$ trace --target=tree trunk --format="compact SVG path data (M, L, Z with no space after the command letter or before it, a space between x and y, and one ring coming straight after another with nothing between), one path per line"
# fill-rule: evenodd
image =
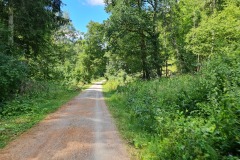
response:
M157 76L160 77L162 76L162 73L161 68L162 68L161 64L160 55L159 55L160 53L158 40L159 32L157 31L157 27L158 19L157 21L158 5L158 0L154 0L153 11L153 31L152 29L153 34L152 36L153 50L154 66L157 71Z
M145 36L142 30L138 32L140 33L139 34L141 38L140 43L141 56L142 66L142 70L143 74L142 78L145 80L149 80L150 78L150 73L147 60L146 45ZM142 10L142 2L143 1L139 0L137 2L139 14L141 14Z
M14 18L13 5L13 1L11 0L9 0L8 9L8 17L9 15L8 19L9 17L8 22L8 26L9 32L8 41L9 45L13 45L14 41L14 37L13 39L14 35Z
M165 63L166 67L166 77L168 77L168 61L166 59L166 65Z
M158 39L156 34L153 38L152 36L153 40L153 45L154 49L153 51L153 55L154 61L153 59L154 66L157 72L157 76L160 77L162 76L161 68L162 66L161 67L161 62L159 54L160 54L159 50Z
M216 8L216 0L213 0L212 3L212 13L214 13L214 9Z
M147 62L146 47L145 38L144 33L140 33L141 35L141 43L140 41L141 54L142 68L143 76L142 78L146 80L149 80L150 78L150 74Z

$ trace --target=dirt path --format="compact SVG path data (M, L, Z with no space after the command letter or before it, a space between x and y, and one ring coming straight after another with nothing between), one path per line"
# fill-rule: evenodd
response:
M118 134L106 106L103 97L101 83L97 83L79 95L65 105L56 112L50 115L36 126L22 135L16 140L11 143L4 149L0 151L0 160L74 160L128 160L129 158L125 147L118 135Z

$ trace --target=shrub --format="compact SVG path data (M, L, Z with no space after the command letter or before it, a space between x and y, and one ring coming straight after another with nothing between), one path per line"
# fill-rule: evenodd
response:
M28 73L27 65L24 63L20 61L19 61L11 56L8 56L0 53L0 89L1 87L0 94L0 102L1 102L7 98L9 96L16 93L19 90L21 82L27 77L27 71Z

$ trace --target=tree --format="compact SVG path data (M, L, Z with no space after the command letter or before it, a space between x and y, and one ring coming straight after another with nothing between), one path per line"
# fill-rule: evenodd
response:
M131 7L131 5L124 2L119 1L117 5L112 9L112 15L109 20L105 24L106 32L106 36L108 41L107 44L110 55L114 57L119 57L117 63L115 62L116 71L122 69L126 71L124 72L130 73L134 73L142 71L143 79L149 79L150 77L149 64L147 59L148 55L146 45L146 39L147 39L144 27L146 27L144 20L142 19L144 14L141 9L141 3L136 3L137 7ZM112 64L114 62L109 62Z
M60 27L60 28L53 36L53 40L52 40L55 47L53 51L55 56L54 58L56 61L53 70L56 75L55 77L60 80L64 80L67 83L76 83L81 79L75 73L75 68L78 67L79 55L83 53L84 48L83 44L84 40L82 40L83 38L83 33L80 32L75 29L72 23L68 23ZM65 12L64 17L68 19L68 15Z
M109 42L109 49L113 49L116 55L116 50L124 50L125 46L134 45L130 47L129 46L130 50L126 51L125 55L131 56L135 55L137 57L141 59L141 65L140 67L142 71L143 79L150 79L150 77L162 77L162 72L163 58L160 51L159 36L160 32L158 28L158 20L160 8L160 0L146 1L130 1L107 1L107 11L112 13L111 17L106 24L107 35ZM123 39L130 39L130 35L132 40L138 44L127 41ZM132 63L137 64L136 61L132 61ZM134 66L129 64L125 64L128 66ZM122 56L121 51L119 51L121 57ZM117 40L121 38L122 40ZM133 59L136 60L137 58Z
M239 6L235 3L228 3L227 7L224 8L223 11L219 12L215 12L214 14L209 17L205 17L201 22L197 28L194 28L188 33L186 41L188 45L187 44L187 49L191 51L196 55L200 55L203 59L207 59L209 57L213 55L225 53L223 54L232 54L237 53L235 52L239 50L240 44L239 46L240 34L239 30L240 22L239 18L240 16L240 10Z
M86 45L85 48L85 54L88 56L91 63L89 67L90 74L91 74L93 78L99 77L103 76L106 70L106 57L104 57L106 46L104 39L104 28L103 24L99 24L101 23L91 21L88 25L88 31L85 36Z

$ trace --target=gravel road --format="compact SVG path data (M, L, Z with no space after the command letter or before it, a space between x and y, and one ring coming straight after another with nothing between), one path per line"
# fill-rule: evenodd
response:
M102 90L102 82L97 82L78 96L63 106L55 113L51 114L38 124L27 132L23 134L17 139L9 144L6 148L0 150L0 160L128 160L130 159L125 145L119 136L115 126L104 101Z

